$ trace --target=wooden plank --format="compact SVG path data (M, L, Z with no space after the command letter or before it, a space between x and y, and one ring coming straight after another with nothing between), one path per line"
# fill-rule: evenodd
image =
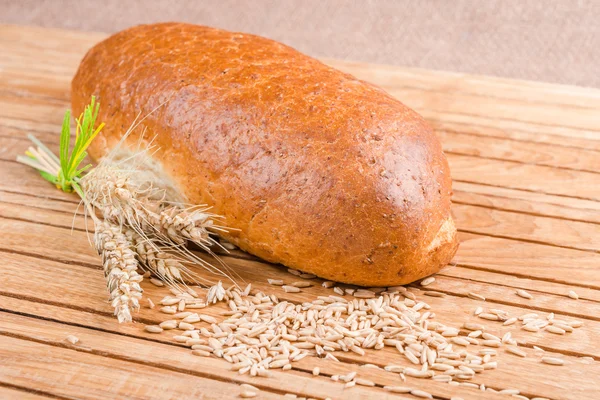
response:
M90 44L105 38L107 35L103 33L91 32L85 32L33 26L24 27L19 25L0 24L0 29L2 41L9 44L17 42L31 49L59 49L61 54L79 54L89 48Z
M11 161L15 161L15 155L14 157L15 150L20 149L27 149L27 145L22 139L12 138L6 138L2 137L0 140L1 141L0 146L0 160Z
M600 144L594 139L597 135L597 131L579 129L571 127L548 125L541 125L518 121L510 120L492 120L483 116L466 115L450 113L446 113L427 109L418 109L417 111L427 120L433 124L434 129L440 129L440 126L456 125L475 128L479 134L487 136L506 136L513 139L546 143L560 143L573 146L586 148L586 145L590 146L589 149L599 150ZM537 133L540 138L535 138Z
M547 246L541 246L537 244L499 238L480 236L475 235L467 240L461 240L459 251L453 262L465 266L501 273L507 273L522 277L544 279L553 282L572 284L600 289L600 278L598 274L598 255L590 252Z
M454 185L453 203L458 204L464 204L481 206L506 211L515 211L534 215L551 217L574 221L600 223L600 202L576 199L530 192L455 181ZM29 143L18 139L8 139L0 137L0 143L4 148L0 147L0 159L8 161L14 161L17 154L24 152ZM54 151L58 151L56 142L47 145ZM21 165L16 168L26 168Z
M593 172L600 170L600 157L598 151L580 149L552 144L539 144L535 146L523 146L522 142L493 137L482 137L475 141L476 135L445 130L440 130L436 132L442 143L445 151L454 154L475 156L531 164ZM5 117L28 119L35 117L44 122L49 113L55 113L54 120L71 105L67 102L58 102L49 109L44 102L50 100L44 99L33 99L28 98L20 99L11 93L0 97L0 102L7 111ZM52 142L58 142L58 127L57 132Z
M0 170L3 174L3 178L0 182L0 189L7 192L21 194L25 193L62 201L71 202L75 204L79 204L79 198L74 194L69 194L56 189L52 184L42 179L36 171L27 166L10 161L4 161L0 160Z
M45 227L27 221L15 221L0 219L0 232L7 232L0 240L0 248L16 251L26 254L34 254L44 257L49 257L64 262L80 262L86 265L97 265L98 261L97 255L90 245L85 229L85 224L82 217L75 218L75 225L81 230L71 232L70 227L72 219L64 214L56 212L56 216L50 213L44 213L46 221L52 225ZM593 278L586 282L580 281L588 286L600 285L600 281L595 273L600 255L574 251L569 254L571 264L574 270L585 272L572 258L573 254L583 253L592 259L587 264ZM223 257L228 264L237 268L246 265L256 266L263 269L269 268L268 264L255 261L248 265L246 260ZM25 207L21 209L17 207L8 207L4 209L5 215L13 216L18 215L23 216L32 211ZM472 239L463 243L460 251L454 262L461 264L466 264L462 248L478 240ZM553 270L544 269L546 279L552 279L560 265L562 270L567 269L570 265L561 263ZM33 249L28 245L32 240L42 244ZM538 245L530 260L536 259L539 247ZM69 244L69 252L64 252L64 242ZM67 229L60 228L61 221ZM509 248L508 254L512 254L513 249ZM493 260L502 259L497 255ZM553 258L554 254L545 252ZM506 249L505 244L499 249ZM516 242L519 246L523 242ZM520 253L515 254L520 258ZM246 279L252 279L248 275ZM529 271L529 264L526 264ZM62 241L63 245L59 245ZM565 288L565 292L569 290Z
M59 131L62 122L58 123L57 122L51 123L44 121L38 122L25 119L20 119L0 116L0 126L7 129L21 130L27 133L31 133L35 135L42 133L52 133L57 134ZM64 109L61 114L64 116Z
M506 285L491 284L486 281L470 281L466 287L464 279L441 275L437 275L436 281L427 287L427 289L451 294L461 294L466 297L469 292L477 293L485 297L487 301L495 302L500 304L519 305L525 308L547 312L551 312L558 311L573 318L588 318L600 321L600 303L596 301L591 301L582 299L576 300L567 297L567 291L560 294L551 294L541 291L535 286L525 287L526 291L532 295L533 299L526 299L517 295L514 287Z
M146 399L158 395L165 398L194 399L201 397L215 399L223 398L236 399L240 390L232 384L171 371L165 369L122 360L117 360L88 353L0 335L0 354L3 360L2 372L0 382L32 388L62 396L86 399L112 399L120 397L134 399ZM264 392L262 396L274 399L280 396Z
M459 268L462 272L458 274L451 272L455 269L449 268L444 271L447 276L460 277L464 279L498 284L518 288L527 289L535 287L537 291L546 292L565 297L569 290L576 290L582 298L588 298L592 300L600 301L600 294L596 291L580 287L575 287L568 285L516 277L511 275L492 273L463 268ZM48 224L52 226L63 227L70 229L72 225L82 232L93 232L93 223L89 223L87 227L83 218L73 218L74 205L67 203L50 200L46 200L42 205L51 206L53 204L64 207L64 210L39 213L38 207L34 208L14 204L9 207L0 207L0 216L8 218ZM25 196L21 196L0 192L0 203L3 199L3 195L15 196L19 199L24 198L28 200L32 198ZM238 250L235 257L258 260ZM600 257L597 255L594 266L598 264ZM461 259L461 251L458 252L457 261ZM594 285L597 281L591 281L586 284ZM553 273L552 268L543 271ZM226 261L231 258L226 258L226 254L222 253ZM549 286L553 290L546 290Z
M7 400L15 399L26 400L46 400L53 397L44 396L40 393L35 393L30 391L25 387L19 388L12 386L13 387L3 386L0 385L0 398Z
M70 108L70 102L46 99L17 97L13 95L7 96L0 96L0 118L15 120L37 122L51 124L57 127L56 132L58 140L65 111Z
M556 105L577 108L590 108L597 109L600 105L600 93L598 89L511 79L489 76L480 76L470 74L383 65L376 65L349 61L326 59L328 63L334 63L341 69L349 73L359 76L369 76L371 82L381 86L393 88L398 86L405 87L409 82L411 88L420 89L432 92L462 93L489 98L514 100L529 103Z
M408 106L416 110L430 110L430 112L458 115L468 118L483 118L495 122L518 122L541 126L554 126L577 129L580 137L592 140L597 140L598 128L600 124L600 117L597 113L597 109L584 107L568 107L558 104L524 102L517 100L485 97L459 92L450 93L446 92L425 92L421 90L409 88L386 88L393 96L403 100Z
M454 181L453 203L458 204L463 204L488 207L504 211L513 211L540 216L544 216L583 222L600 223L600 202L569 198L488 186ZM22 175L20 182L24 182L23 178L30 178L38 182L33 182L36 189L30 194L22 194L29 197L25 204L37 207L36 192L42 203L49 201L57 197L75 203L78 199L74 196L66 197L49 185L44 182L34 173ZM26 149L26 145L20 144L16 150L10 150L3 152L4 156L0 156L6 160L13 160L13 154ZM20 185L5 185L4 189L15 190L23 190ZM8 200L2 200L4 196L0 195L0 201L15 202ZM7 143L4 139L0 138L0 144ZM14 168L26 168L15 164ZM17 197L19 193L8 193ZM51 148L56 145L50 144ZM28 186L29 179L26 180Z
M455 204L452 208L452 214L460 230L468 232L508 238L581 250L596 251L600 250L600 225L574 221L566 221L553 218L534 216L525 214L509 212L477 206ZM600 265L600 256L599 254L596 266ZM555 234L559 231L560 235Z
M504 272L500 273L458 266L449 266L441 270L436 276L443 276L459 278L464 280L473 281L508 287L515 289L534 290L537 292L549 293L563 297L567 302L569 290L575 291L581 299L600 301L600 291L592 288L571 285L530 278L515 276ZM465 286L470 283L464 282Z
M558 146L600 151L600 142L577 137L579 130L570 128L549 126L538 126L532 127L518 123L506 123L507 127L503 129L493 125L496 123L480 119L470 120L463 116L445 116L440 119L437 114L429 110L419 110L428 120L437 132L450 132L503 139L509 139L520 142L549 144ZM37 97L58 99L68 101L68 89L48 89L48 82L53 82L61 87L66 88L70 85L71 76L74 72L75 67L63 72L57 72L23 70L22 64L27 64L27 60L22 60L18 67L9 67L5 66L4 73L0 75L0 85L11 89L4 94L31 97ZM15 80L10 78L11 74L21 78ZM591 133L583 136L593 138L595 134Z
M83 232L94 233L94 224L91 219L87 220L83 215L84 210L80 207L71 203L57 202L50 200L54 204L58 203L63 206L66 205L73 210L69 212L61 211L54 211L46 208L48 203L44 207L44 202L40 201L40 206L28 206L12 203L5 203L1 201L4 192L0 192L0 212L0 217L30 222L34 222L41 225L47 225L77 230ZM21 196L10 193L8 195L23 197L28 196ZM78 216L74 216L76 208L78 212Z
M597 173L600 169L600 152L596 151L540 143L535 145L524 146L523 143L505 138L481 137L469 134L440 130L435 132L442 143L445 152L449 153L523 163L578 170Z
M454 262L463 265L486 269L497 272L508 273L554 281L559 278L566 277L561 283L596 287L600 286L599 278L595 272L599 262L600 256L581 251L550 247L534 244L502 239L475 236L463 242ZM34 221L38 220L57 227L64 227L68 230L48 230L49 239L43 234L48 229L35 224L5 221L4 226L11 231L12 241L8 242L9 234L4 241L0 239L0 246L23 252L31 251L27 241L32 239L47 243L53 240L70 243L75 252L74 256L66 255L63 250L53 251L53 245L49 244L48 248L41 248L42 253L66 262L77 261L85 263L93 263L97 258L89 246L85 232L86 226L82 216L73 220L71 212L54 212L42 213L25 206L12 205L0 209L0 215L6 217ZM73 221L83 240L79 240L69 232ZM89 223L88 229L91 233L94 227ZM530 266L533 263L540 264L539 268ZM493 264L489 265L487 260L491 260ZM494 245L490 248L490 239ZM33 232L40 232L34 237ZM77 207L73 204L73 210Z
M83 213L82 208L77 209L78 205L74 196L68 201L59 200L46 197L22 193L13 193L0 190L0 203L11 204L10 208L2 208L0 205L0 213L12 218L15 214L13 207L19 206L20 209L27 208L34 210L47 210L52 213L59 211L63 214L59 221L63 221L66 217L73 216L76 212ZM20 214L22 219L34 221L38 218L30 219L29 214ZM36 216L42 214L38 212Z
M25 71L21 68L4 68L0 76L0 96L5 96L9 95L16 96L21 96L25 98L40 97L47 99L61 99L65 101L69 100L71 78L65 75L61 75L53 74L53 76L39 72L31 71Z
M569 96L577 102L576 109L580 108L589 109L590 105L594 98L598 97L597 91L588 89L580 93L580 88L576 88L565 86L544 84L540 86L536 83L516 81L508 81L501 84L502 89L500 95L492 93L481 92L481 87L478 94L496 101L505 99L507 93L513 94L507 98L512 102L522 99L522 96L514 97L514 93L523 93L523 88L528 88L532 83L538 92L531 90L524 91L530 96L536 97L535 103L532 99L527 101L527 105L531 107L531 103L540 104L543 113L544 107L550 98L549 104L561 107L561 111L565 107L564 100ZM426 98L432 97L431 90L444 93L447 90L450 83L445 79L450 79L447 74L439 72L423 71L397 68L393 68L393 75L400 76L394 78L394 83L378 80L379 75L389 67L384 66L362 65L363 71L359 71L359 77L379 84L391 91L401 82L409 90L421 90ZM458 96L465 93L469 96L473 95L473 83L469 84L469 78L461 77L458 81L454 82L458 85L451 90L451 96ZM83 48L72 53L75 60L90 46L106 35L88 34L82 34L82 36L91 36L84 40L85 44ZM422 76L418 79L423 83L430 79L443 82L442 87L424 88L414 86L416 81L415 76ZM585 136L595 140L596 136L594 132L585 132L581 130L577 130L565 133L561 131L570 128L560 127L559 133L569 139L578 134L585 133ZM72 32L54 32L55 36L63 39L57 39L57 44L62 40L71 40ZM31 70L32 64L31 60L22 59L17 70L22 71L22 66L27 65ZM345 62L331 61L330 64L343 69L347 68ZM76 64L74 60L74 64L63 73L70 77L74 71ZM488 84L494 79L487 77L483 78L475 78L478 83L484 82ZM530 139L538 140L540 128L544 127L536 126L536 135L530 135ZM69 49L60 48L61 55L70 54ZM31 40L30 45L40 45L38 40ZM9 41L0 44L5 47L13 42ZM48 49L49 45L43 42L42 49ZM23 57L30 56L32 52L27 52L22 55ZM518 104L512 108L518 110L522 107ZM40 64L52 64L52 59L48 59L47 63ZM476 125L474 121L470 121L470 126ZM437 123L436 118L432 118L432 123ZM36 54L39 63L39 57L44 54ZM560 99L559 104L553 98ZM430 110L422 110L418 109L422 112L432 111ZM547 127L547 129L554 129L558 127ZM53 75L56 75L57 71L52 71ZM467 89L461 85L469 85ZM551 93L549 95L541 94L547 92ZM596 142L595 146L600 146L600 143ZM513 132L503 132L510 135ZM519 88L519 90L514 90L511 88ZM489 127L489 129L498 129L493 127ZM410 79L403 82L402 79ZM29 35L34 36L34 32ZM445 118L446 121L451 118ZM511 87L510 91L507 87ZM454 116L460 118L462 116ZM401 77L405 74L404 78ZM10 29L10 27L4 29ZM60 47L60 45L54 45Z
M57 142L59 135L58 126L54 127L51 131L31 130L22 129L17 127L11 127L0 125L0 138L5 139L9 139L23 141L28 141L27 135L32 134L48 146L54 146L54 142L59 143ZM14 149L15 155L18 154L16 149ZM23 146L22 142L19 146Z
M431 91L463 92L468 94L546 104L591 108L600 107L600 96L596 89L534 82L466 74L382 65L377 65L330 59L324 59L325 62L358 76L370 76L372 82L382 86L396 87L400 83L410 82L411 87ZM106 37L105 33L91 32L76 32L65 30L29 26L24 30L22 26L8 25L1 25L1 44L22 43L24 47L37 49L58 48L62 55L80 54L92 45ZM65 46L66 41L70 46ZM40 41L41 36L44 40Z
M518 163L451 154L447 155L454 180L461 181L538 192L596 201L600 200L600 174Z
M468 232L529 241L538 243L583 250L595 251L600 250L600 225L581 222L568 221L504 211L476 206L455 204L451 210L460 230ZM11 218L27 220L57 226L86 230L88 225L94 225L90 222L86 223L84 217L68 218L61 212L48 211L44 213L39 213L34 209L25 206L14 205L0 209L0 216ZM556 229L562 232L560 236L555 235ZM598 265L600 265L600 254L597 258ZM74 206L72 213L76 210Z
M518 98L493 97L456 90L424 91L420 88L410 87L400 87L383 83L391 93L405 99L409 105L418 109L423 108L434 110L438 108L443 112L462 112L467 109L495 118L506 118L509 114L511 118L521 121L546 124L563 125L586 129L594 128L599 125L600 119L592 108L582 106L574 107L569 107L564 104L555 104L551 102L524 102ZM36 56L51 55L60 55L69 57L73 54L73 58L78 61L76 54L82 54L93 43L106 36L94 34L87 35L83 34L76 35L71 32L55 32L41 44L36 39L39 34L34 31L25 32L9 27L3 27L3 33L6 37L3 45L11 50L10 54L16 54L18 49L8 47L16 40L30 48L40 48L41 54L36 52ZM367 65L364 70L364 74L359 71L359 78L376 81L379 66ZM64 49L66 40L71 44L71 50ZM472 104L478 104L477 110L473 110ZM22 55L27 56L34 52L28 51Z
M506 211L511 211L533 215L557 218L574 221L600 223L600 202L569 198L488 186L454 181L453 186L453 204L464 204L480 206Z
M323 59L325 63L334 64L338 68L358 76L371 76L371 81L379 85L393 88L410 81L411 87L429 91L458 92L490 98L517 100L544 104L590 108L600 106L600 96L595 89L508 79L485 76L468 75L466 74L382 65L377 65L330 59ZM24 29L20 26L10 25L1 25L0 30L2 35L0 43L6 46L19 41L24 47L43 50L55 48L60 50L61 55L80 54L87 50L90 46L106 37L106 33L92 32L75 32L67 30L31 27ZM44 38L43 43L39 39L40 35ZM64 46L67 41L70 46Z
M15 190L15 188L19 188L25 177L29 191L39 193L44 193L47 197L76 202L77 201L77 197L73 195L67 195L56 190L44 181L33 171L24 166L17 167L25 169L22 173L17 169L10 166L14 164L5 164L8 166L2 169L6 171L5 178L0 185L4 185L4 190ZM583 261L597 263L597 259L585 257L588 260L582 260L582 255L577 252L565 256L568 264L573 264L573 260L568 260L568 258L572 258L575 254L574 262L579 262ZM538 261L538 255L532 250L543 249L539 247L531 247L532 251L527 252L532 256L526 260L535 260L536 264ZM593 279L590 284L596 284L597 278L596 279L592 273L592 276L587 275L582 281L589 281L588 277ZM574 199L572 201L574 202L587 203L583 206L587 206L590 204L596 204L598 203ZM459 255L458 262L463 262L464 257L461 257L465 254L462 246ZM536 224L533 222L528 222L529 225L524 226L525 232L531 226ZM506 253L504 242L500 241L502 245L502 252ZM514 215L510 217L514 220L516 218L521 222L521 216L516 217ZM469 223L473 222L468 217L464 220ZM519 195L527 194L529 192L523 192L519 191ZM546 276L553 271L544 271ZM586 228L584 231L590 231L586 225L582 225ZM481 188L486 186L478 186L478 190L481 190ZM568 279L571 279L572 274L568 275ZM525 218L525 221L531 221L533 220ZM459 226L461 226L462 220L459 220ZM510 248L514 246L514 244L509 244ZM594 263L588 268L593 268ZM523 264L522 260L517 264ZM592 235L590 240L594 240ZM472 265L470 261L467 264ZM503 216L507 214L499 214ZM512 230L512 226L508 228ZM520 246L528 246L527 244ZM565 281L569 283L573 281ZM548 250L544 249L545 253ZM593 231L595 229L589 228ZM539 196L536 193L535 196ZM511 192L513 191L505 190ZM582 269L582 267L577 268Z
M519 200L536 205L539 203L558 206L566 208L589 212L591 214L596 214L600 213L600 202L556 195L552 195L525 190L495 187L490 185L455 181L452 188L459 191L486 195L514 200ZM522 211L528 211L526 208Z
M590 383L587 379L594 379L598 366L590 368L580 360L570 357L565 357L571 370L558 372L552 366L541 364L535 352L529 349L524 349L528 355L525 359L500 351L497 357L499 367L491 373L485 373L475 376L473 383L498 390L511 389L518 389L522 394L531 398L538 397L557 399L595 399L597 388L596 383ZM320 367L337 374L350 370L358 371L364 377L375 382L385 382L385 378L388 374L383 371L369 368L350 367L325 360L320 363ZM400 362L385 350L378 360L381 365L390 363L407 367L412 366L407 362ZM494 398L491 392L483 393L477 389L471 389L477 392L476 398ZM453 397L464 397L463 389L454 387ZM304 358L299 364L308 364L311 360ZM560 382L556 380L556 375L560 373ZM505 395L498 395L505 399ZM569 382L568 386L563 382Z
M53 52L47 49L38 55L25 52L20 52L3 44L2 49L4 53L2 64L3 68L13 72L23 69L39 74L45 74L62 77L63 80L65 76L72 76L78 65L83 55L81 52L81 57L70 56L62 52ZM60 63L55 62L56 59L61 59Z
M559 145L565 147L580 149L600 151L600 142L584 138L576 137L579 130L561 127L532 127L526 124L519 123L503 124L508 126L503 127L495 126L495 122L487 121L483 119L469 120L463 117L448 115L441 116L435 113L425 110L421 110L421 114L425 117L435 131L447 131L470 134L476 137L487 137L512 140L519 142L526 146L541 144Z
M447 154L451 168L453 179L458 182L476 183L485 185L539 192L539 193L566 196L570 198L579 198L597 201L600 200L600 174L585 171L571 170L540 165L524 164L520 162L506 161L455 154ZM38 104L27 104L0 98L0 103L4 103L6 116L0 115L0 124L11 126L16 126L26 131L28 126L34 123L23 119L15 120L15 115L24 118L35 118L35 121L43 121L46 125L51 124L54 128L44 128L58 132L64 111L67 107L60 105L47 107L42 101ZM23 143L19 146L6 146L19 154L28 147L28 143ZM10 158L10 150L8 150L2 158ZM541 181L538 176L546 176ZM20 146L23 150L17 151Z
M92 248L84 232L76 231L72 232L68 229L55 227L27 222L0 218L0 249L27 254L33 254L67 263L78 262L87 265L99 266L99 261L98 256ZM36 246L31 246L32 243L36 243ZM39 239L43 243L38 242Z

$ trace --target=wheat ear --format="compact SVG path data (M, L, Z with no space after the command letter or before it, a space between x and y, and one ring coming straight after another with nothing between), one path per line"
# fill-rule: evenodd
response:
M143 291L139 284L144 277L138 273L138 264L132 242L123 231L124 227L95 218L95 247L101 256L111 302L115 310L114 312L120 322L130 322L132 319L131 310L138 310L140 306L139 302Z
M107 158L85 176L80 182L85 197L84 201L102 214L104 218L115 224L131 227L130 239L134 244L141 263L171 286L177 286L177 282L185 282L186 278L194 282L203 281L209 282L191 271L186 265L199 265L215 275L233 280L230 269L211 250L212 245L222 246L210 236L209 232L227 232L226 228L216 223L220 216L208 212L209 208L202 206L185 207L166 198L166 190L154 187L153 182L136 180L143 161L138 160L144 157L147 151L140 151L129 158L126 164ZM217 267L196 255L185 246L189 240L213 256L220 265Z

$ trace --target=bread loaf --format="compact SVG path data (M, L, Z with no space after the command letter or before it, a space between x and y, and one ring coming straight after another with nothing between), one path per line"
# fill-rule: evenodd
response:
M223 238L260 258L339 282L370 286L401 285L436 272L451 260L458 246L456 231L450 212L451 182L448 165L439 142L428 125L420 116L381 89L328 66L285 45L257 36L180 23L166 23L134 27L116 34L93 47L84 58L72 82L72 107L77 115L95 94L101 105L98 119L107 125L89 152L98 160L115 146L138 115L153 111L127 139L124 150L137 148L143 129L160 149L152 156L155 169L190 203L212 205L213 211L226 217L225 225L235 228Z

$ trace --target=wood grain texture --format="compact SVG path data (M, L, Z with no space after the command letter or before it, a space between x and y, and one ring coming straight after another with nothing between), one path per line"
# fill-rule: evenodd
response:
M0 398L7 400L17 399L22 400L46 400L53 397L51 396L47 396L41 393L32 392L29 388L23 387L14 386L0 386Z
M500 336L511 331L528 356L521 359L502 350L498 354L499 369L475 376L474 382L495 389L517 388L529 398L538 396L553 399L596 399L600 362L580 359L584 356L600 358L600 90L327 60L327 63L379 85L421 113L433 125L448 155L454 181L453 212L463 242L451 266L441 271L429 287L412 286L408 289L432 307L438 321L457 327L466 321L484 323L488 332ZM78 197L62 193L13 159L28 148L27 134L32 133L56 150L64 110L69 107L69 81L86 49L106 35L0 25L0 269L3 273L0 288L0 398L238 398L240 383L251 383L261 389L261 398L279 398L287 391L304 397L342 399L416 398L409 395L390 396L380 388L385 385L406 385L432 393L438 400L482 398L481 390L408 377L405 384L396 375L360 365L409 365L395 349L339 354L340 363L309 357L295 364L290 372L275 371L270 379L255 379L229 371L229 364L220 359L197 357L170 340L170 335L153 335L142 330L143 323L157 323L167 318L144 303L133 324L117 324L108 301L100 261L89 243ZM287 293L267 283L267 279L297 280L279 266L268 264L237 250L221 256L245 283L290 302L299 303L332 293L317 280L299 293ZM560 338L547 332L531 333L474 317L473 312L477 306L502 309L512 316L555 313L559 319L584 321L584 326ZM376 383L375 388L359 387L345 390L328 376L355 371ZM566 368L542 365L534 345L567 362ZM157 303L169 290L142 283L146 295ZM219 319L225 306L219 304L202 311ZM82 340L78 346L67 345L63 338L72 333ZM486 296L485 303L468 298L469 291ZM532 300L516 296L517 288L531 292ZM425 296L425 290L445 293L443 298ZM310 371L319 365L322 377L314 378ZM568 290L576 290L580 300L568 298ZM485 391L485 398L507 398ZM213 278L206 271L197 270L202 277Z
M123 393L128 399L147 399L153 397L159 390L163 398L172 399L195 399L199 398L214 399L238 399L239 390L235 385L222 382L167 370L162 368L121 360L116 360L103 355L95 355L62 347L57 347L29 340L23 340L0 334L0 354L4 360L0 377L0 382L52 392L60 396L88 399L114 399L112 393ZM275 399L281 397L270 393L261 393L266 398Z

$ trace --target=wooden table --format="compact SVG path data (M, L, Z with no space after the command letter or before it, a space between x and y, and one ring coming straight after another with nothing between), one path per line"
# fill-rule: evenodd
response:
M444 298L424 297L440 321L457 326L466 321L480 321L472 314L476 307L502 308L514 315L555 313L557 318L583 320L585 326L565 336L524 332L517 326L505 327L498 323L487 324L491 332L499 336L511 330L529 356L521 358L499 350L498 369L479 375L472 381L497 390L514 387L530 398L538 396L554 399L598 399L600 395L600 364L581 357L600 358L600 99L600 90L327 60L330 64L380 85L428 118L440 137L450 161L454 182L454 213L462 241L454 266L443 271L429 288L447 294ZM143 323L157 323L166 317L145 305L135 318L138 323L121 325L113 318L98 257L90 246L81 214L73 218L79 199L57 190L14 159L28 147L27 134L32 133L56 150L63 113L69 106L69 82L85 50L106 35L24 27L0 26L0 310L0 398L237 398L240 384L247 381L261 389L260 398L280 398L285 392L313 398L396 398L380 388L385 385L403 385L426 390L439 399L508 398L474 388L412 378L403 384L397 374L359 366L368 363L384 366L389 363L407 364L394 348L368 352L363 358L353 353L340 353L340 363L308 357L286 372L276 371L271 378L253 378L230 371L230 365L221 359L198 357L172 342L169 335L153 335L143 331ZM291 279L284 268L264 264L238 251L224 259L257 288L294 302L332 293L318 284L295 295L267 285L266 278ZM358 370L361 377L373 380L378 386L346 389L328 376ZM565 367L542 364L533 345L567 361ZM168 290L144 283L145 294L157 302ZM528 290L534 299L521 298L514 293L519 288ZM485 302L467 298L468 291L486 296ZM81 341L73 346L64 340L67 335L76 335ZM570 289L579 293L579 301L566 297ZM319 378L310 374L315 365L322 369ZM206 309L217 316L222 307ZM407 394L397 398L417 399Z

